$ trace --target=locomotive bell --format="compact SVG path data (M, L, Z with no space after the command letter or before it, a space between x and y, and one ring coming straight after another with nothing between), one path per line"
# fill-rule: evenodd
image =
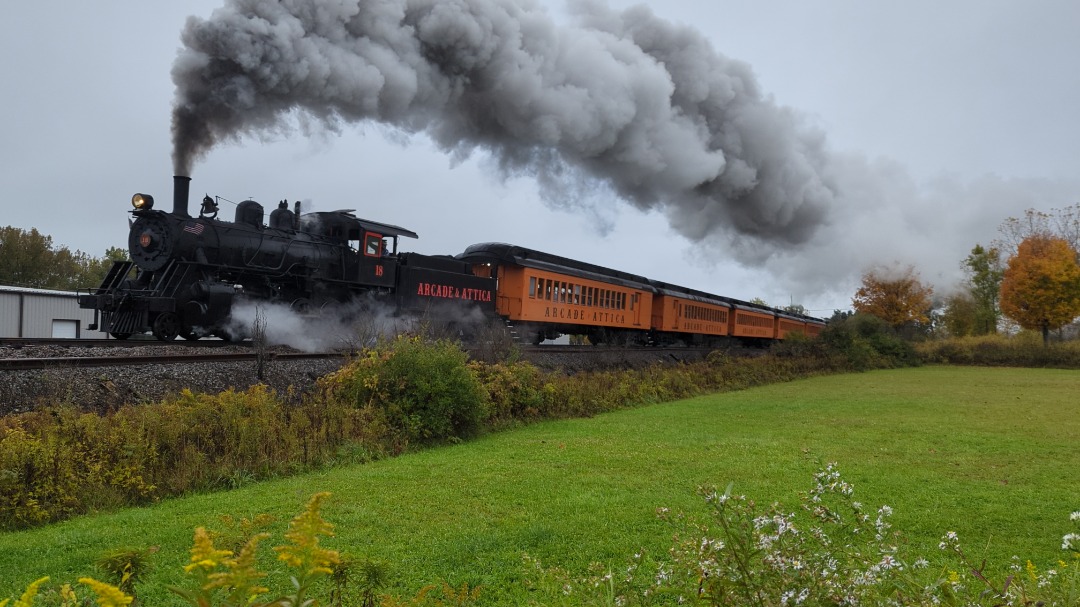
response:
M200 216L204 217L215 218L219 210L218 205L214 199L206 195L202 201L201 205Z
M149 210L153 208L153 197L150 195L139 193L135 193L132 197L131 203L134 208L138 210Z

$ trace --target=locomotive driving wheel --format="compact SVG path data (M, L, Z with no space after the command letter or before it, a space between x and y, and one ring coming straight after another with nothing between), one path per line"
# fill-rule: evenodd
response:
M155 318L152 328L153 335L160 341L172 341L178 336L181 330L181 324L179 316L172 312L162 312Z

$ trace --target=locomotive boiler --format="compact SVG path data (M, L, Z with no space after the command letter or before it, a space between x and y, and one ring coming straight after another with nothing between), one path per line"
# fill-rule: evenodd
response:
M79 298L80 307L96 310L96 327L119 339L146 332L166 342L180 336L190 340L214 334L227 340L243 336L230 329L229 316L235 302L246 300L284 304L301 313L332 310L335 303L367 308L384 305L392 314L425 315L435 320L458 320L471 316L462 309L479 311L479 317L493 317L495 280L471 272L470 264L448 257L398 252L399 237L418 238L408 229L356 217L351 210L301 214L299 201L291 211L286 201L280 202L264 225L264 206L250 199L237 204L233 221L218 220L218 201L206 196L197 217L188 213L190 177L175 176L172 211L155 209L152 195L134 194L128 246L130 261L116 261L99 287Z

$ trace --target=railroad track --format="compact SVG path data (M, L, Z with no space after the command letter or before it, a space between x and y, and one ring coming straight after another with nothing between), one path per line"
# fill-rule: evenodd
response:
M256 352L242 352L238 353L146 355L134 356L97 356L30 358L10 358L0 359L0 370L25 370L70 367L135 366L159 364L210 363L254 361L257 357ZM317 353L277 352L266 354L267 360L285 360L324 359L342 357L343 353Z
M622 347L617 346L569 345L554 344L550 345L534 345L518 346L522 352L527 353L587 354L592 353L607 353L623 351L640 352L655 352L674 353L710 351L715 348L685 347L658 347L644 346Z
M177 340L170 342L163 342L156 339L129 339L125 340L109 339L36 338L0 338L0 347L19 348L45 346L78 347L82 348L95 347L136 347L174 345L178 347L212 348L229 346L250 347L251 341L237 341L231 342L218 339L204 339L195 341Z

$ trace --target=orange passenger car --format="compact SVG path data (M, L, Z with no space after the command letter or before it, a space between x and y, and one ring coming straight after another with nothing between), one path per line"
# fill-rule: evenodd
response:
M666 290L660 288L653 300L652 323L653 330L664 333L687 333L720 336L728 335L731 306L725 303Z
M520 266L504 265L499 268L496 311L514 321L642 329L647 329L651 311L651 298L641 288L633 288L571 274Z
M808 337L817 337L825 327L825 323L819 319L807 318L805 325L805 332Z
M806 322L802 319L784 314L777 314L775 332L777 339L786 339L789 334L796 333L807 335Z
M643 336L648 332L652 314L652 289L643 277L513 245L497 243L471 245L459 258L473 264L474 273L494 273L497 278L496 312L515 326L538 340L564 334L587 334L598 344L611 335L602 331L632 331Z
M772 339L776 338L775 315L763 309L753 308L736 304L729 326L730 335L737 337L758 338Z

